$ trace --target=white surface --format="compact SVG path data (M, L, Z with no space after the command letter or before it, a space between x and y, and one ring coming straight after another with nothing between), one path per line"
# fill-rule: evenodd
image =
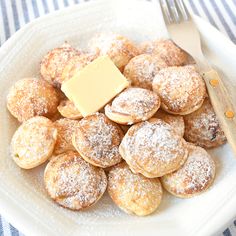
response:
M5 101L8 89L15 81L23 77L34 76L38 74L40 61L43 55L50 49L60 44L67 39L74 46L84 47L88 39L98 32L111 30L126 35L137 42L167 36L158 6L153 3L140 0L134 1L120 1L102 0L73 7L36 20L19 31L7 42L3 46L0 51L0 132L0 212L21 231L28 235L122 235L177 235L211 235L235 216L236 202L235 196L236 192L236 160L227 144L222 147L211 152L217 164L217 173L216 180L212 188L200 196L187 200L178 199L166 194L160 207L155 214L145 217L130 216L119 210L111 201L108 196L104 196L98 204L87 211L81 212L75 212L61 208L50 200L46 194L42 182L43 166L27 171L19 169L12 161L9 154L9 145L12 135L18 124L7 111ZM206 23L196 19L204 41L204 48L212 62L226 76L231 76L231 91L235 90L236 80L236 68L234 60L236 53L236 48L232 43Z

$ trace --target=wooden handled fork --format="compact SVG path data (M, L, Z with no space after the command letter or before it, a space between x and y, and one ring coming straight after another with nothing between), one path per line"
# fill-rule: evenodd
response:
M196 26L191 17L187 9L182 0L160 0L163 16L169 33L172 40L180 47L191 55L195 60L199 69L202 74L206 84L211 102L219 121L228 141L236 156L236 124L235 111L231 100L228 94L227 90L222 81L218 73L214 69L210 67L203 54L201 47L201 42L199 33Z

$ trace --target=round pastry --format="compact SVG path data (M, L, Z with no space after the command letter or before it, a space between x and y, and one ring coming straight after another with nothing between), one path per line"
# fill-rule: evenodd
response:
M140 53L154 54L155 55L161 59L165 61L168 66L178 66L186 64L188 61L188 54L180 48L171 40L165 40L161 39L163 40L157 40L148 42L144 42L140 47Z
M159 109L155 114L153 117L158 118L164 121L173 127L174 131L182 137L184 136L185 127L184 120L183 116L177 115L173 115L166 112L161 109Z
M161 59L153 55L145 54L141 54L131 59L127 65L125 67L124 72L124 76L131 81L132 85L135 86L143 88L152 90L152 83L155 76L160 69L167 67L167 64Z
M57 140L54 149L54 153L55 155L60 154L67 151L71 150L75 150L75 149L72 143L72 137L77 127L78 123L78 121L69 119L67 118L64 118L57 120L54 122L54 125L57 129L58 133Z
M64 43L61 47L55 48L47 53L42 60L40 66L40 72L43 78L57 87L60 87L62 82L62 74L65 66L69 59L80 54L80 52L67 43Z
M226 142L226 138L221 128L218 120L209 99L207 97L201 107L201 108L194 112L188 115L184 116L185 126L185 131L184 136L186 140L202 147L207 148L211 148L219 146L225 143Z
M126 37L113 33L103 33L96 35L89 43L89 47L91 52L98 56L107 55L110 57L110 58L119 69L123 71L124 67L128 63L130 59L137 55L138 55L138 50L132 41L128 40Z
M79 123L73 136L73 140L72 141L74 146L84 159L85 160L93 165L98 166L104 168L115 165L121 161L121 157L119 153L119 146L121 141L123 137L123 133L119 126L114 123L107 118L103 113L97 113L86 117L79 121Z
M95 167L83 160L77 152L69 151L56 156L54 156L47 165L44 174L44 181L46 189L50 197L59 204L64 207L74 210L81 210L93 205L101 198L105 191L107 186L107 179L105 173L102 168Z
M129 168L125 162L123 162L111 168L108 175L108 192L110 196L117 206L126 212L130 214L135 214L139 216L143 216L148 215L152 213L157 209L161 202L163 192L162 191L161 183L158 178L149 179L139 174L134 174Z
M71 119L79 119L83 117L79 110L76 107L73 102L67 99L63 99L65 100L62 100L57 108L60 114L64 117Z
M57 111L57 107L59 102L59 97L57 91L46 81L41 79L33 78L26 78L18 81L11 87L9 92L7 96L7 107L11 114L15 117L21 122L25 121L35 116L45 116L50 117L54 115Z
M122 92L113 100L111 104L107 104L105 107L105 113L108 118L120 124L130 125L138 122L147 120L153 116L160 107L160 100L159 96L152 91L146 89L140 88L136 88L132 87L128 88Z
M210 187L214 180L215 174L215 163L211 157L203 148L195 146L190 144L189 147L189 155L187 160L183 166L178 170L172 173L166 175L161 178L162 183L164 188L169 192L174 195L181 198L189 198L199 194L205 191Z
M74 73L75 74L82 69L87 65L92 62L95 58L95 55L87 54L81 54L76 56L75 56L69 59L66 63L62 73L61 80L62 83L68 80L73 77Z
M201 76L196 70L194 66L186 66L182 67L170 67L161 69L155 77L153 81L153 90L160 96L161 100L161 106L166 112L174 114L185 115L191 113L200 108L206 96L206 89L204 80Z
M128 131L125 135L120 145L119 150L121 155L126 161L131 169L135 173L140 173L149 178L154 178L159 177L172 172L178 169L183 165L187 158L188 152L184 139L174 132L173 128L169 124L159 119L153 118L148 121L143 122L133 125Z
M48 118L44 117L37 116L30 119L21 124L21 126L17 129L12 138L11 145L11 154L16 164L22 168L26 169L30 169L40 165L46 161L51 155L53 151L57 138L57 130L52 123Z

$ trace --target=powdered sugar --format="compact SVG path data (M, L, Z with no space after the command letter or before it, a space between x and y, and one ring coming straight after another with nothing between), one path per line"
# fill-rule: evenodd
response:
M131 167L135 170L137 167L144 171L152 174L149 175L160 176L164 174L162 173L167 173L171 170L176 169L185 161L187 153L182 138L175 134L171 126L160 120L156 119L151 122L147 122L147 121L132 127L129 130L126 134L121 144L121 148L124 152L122 156L127 162L131 164Z
M42 115L49 116L53 115L57 110L57 106L59 102L58 94L54 88L50 84L43 80L35 78L26 78L20 80L16 82L9 92L7 98L7 106L10 112L21 122L38 115Z
M159 108L160 102L159 97L153 92L146 89L138 88L128 88L116 97L112 102L110 109L111 112L113 112L130 115L138 119L144 119L150 115L149 113Z
M153 83L153 90L157 92L157 93L161 98L163 107L171 112L176 113L189 113L197 109L202 103L206 95L206 90L204 81L200 75L193 66L186 66L184 67L171 67L165 68L159 71L155 77Z
M101 113L97 113L97 114L87 117L83 119L79 122L79 126L75 134L74 143L78 151L89 160L97 165L104 167L110 166L120 162L121 158L119 154L118 147L121 141L123 135L121 131L118 126L117 126L107 119L105 115Z
M160 203L162 196L162 189L160 183L158 179L149 179L141 175L132 173L132 172L125 163L123 163L111 169L108 176L108 191L110 195L116 204L122 209L129 212L134 213L138 215L144 215L149 214L157 208Z
M226 138L221 128L220 127L219 122L214 111L209 99L205 99L205 100L201 108L194 112L184 117L186 127L185 132L185 138L189 141L196 144L206 148L208 148L216 146L223 144L226 140Z
M152 55L146 54L141 54L131 59L129 63L125 66L124 73L125 77L131 80L132 84L135 86L152 90L152 84L154 77L160 69L166 67L167 65L164 61Z
M51 196L60 204L66 207L73 209L78 209L87 207L96 202L101 196L104 192L106 188L107 183L105 174L103 170L95 167L86 162L80 157L78 153L74 152L67 152L51 160L46 169L45 174L45 183L48 191Z
M215 165L213 160L205 150L199 147L191 147L189 152L189 156L185 164L180 169L175 172L164 177L163 178L164 183L170 191L176 194L182 194L187 196L189 194L194 194L199 193L207 189L212 182L214 178L215 174Z

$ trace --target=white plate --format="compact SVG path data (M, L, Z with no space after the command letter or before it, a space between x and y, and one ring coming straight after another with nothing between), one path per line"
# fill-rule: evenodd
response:
M228 144L212 152L217 164L217 173L216 180L212 188L200 196L187 200L178 199L166 194L160 207L155 214L145 217L137 217L128 215L119 210L111 201L108 196L103 197L97 205L85 212L75 212L61 208L50 200L46 194L42 182L43 166L35 169L26 171L19 168L14 164L9 155L9 145L12 135L18 124L7 111L5 101L6 95L9 88L14 82L23 77L34 76L38 74L40 60L47 51L67 40L73 45L83 47L88 39L97 32L112 30L125 35L138 42L159 37L168 37L162 20L160 10L155 2L139 0L120 1L102 0L84 4L58 12L36 20L19 31L9 40L4 44L0 50L0 158L0 212L21 231L28 235L112 235L175 235L211 235L228 222L236 213L236 162ZM235 90L236 80L236 69L235 62L236 49L234 45L217 31L205 22L197 18L196 21L203 38L205 53L226 78L231 91Z

